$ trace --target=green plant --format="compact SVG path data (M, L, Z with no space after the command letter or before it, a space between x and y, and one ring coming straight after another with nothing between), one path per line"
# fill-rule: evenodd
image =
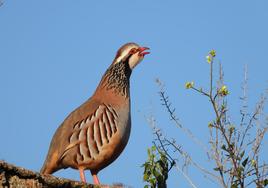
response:
M265 188L268 184L268 166L263 159L261 153L263 139L268 130L268 116L264 117L263 112L268 92L262 95L259 102L257 103L254 111L250 113L248 109L247 84L247 69L245 69L244 81L242 85L243 94L240 98L242 102L239 119L241 120L237 123L231 117L228 102L228 97L230 93L229 89L224 81L222 68L220 63L219 70L218 79L214 80L214 67L216 54L216 50L211 50L205 58L210 67L209 76L209 85L207 90L202 87L196 87L194 81L186 82L185 88L196 92L207 98L212 108L214 116L208 124L208 129L210 136L208 146L203 144L191 131L183 126L175 114L175 108L173 108L162 83L158 78L157 82L160 87L160 99L162 104L165 108L172 122L203 150L210 160L214 161L214 169L207 169L197 162L195 162L192 158L183 148L183 144L181 141L179 147L176 140L163 135L162 130L158 129L154 121L149 121L153 128L154 133L156 136L154 141L156 148L160 148L163 155L170 161L176 161L174 165L184 176L192 187L197 187L190 178L182 171L183 167L191 165L197 168L203 174L210 179L216 180L221 187L228 188L242 188L249 187L254 185L258 188ZM184 159L184 164L179 165L177 161L181 161L180 159ZM150 163L148 163L146 168L151 169Z
M255 139L251 142L245 142L249 130L254 127L254 124L261 114L266 100L266 96L262 96L260 101L257 105L255 112L250 117L245 111L241 111L241 120L239 129L230 119L228 113L228 109L227 96L229 95L229 91L227 87L224 83L222 70L220 66L220 74L219 79L216 85L214 85L213 76L213 67L216 54L215 50L211 50L206 58L208 63L210 64L210 85L208 91L206 91L202 88L198 89L192 84L186 83L186 89L191 89L207 97L214 111L215 117L208 125L211 135L210 143L211 149L210 156L214 159L216 167L215 166L214 171L218 172L220 176L220 180L223 187L228 187L235 188L239 187L243 188L247 185L255 183L258 188L266 187L268 179L264 177L268 175L260 173L259 169L263 167L259 162L259 151L263 137L266 132L268 127L263 127L257 128L257 134ZM241 99L245 101L245 96ZM249 182L245 183L248 178ZM248 80L245 77L245 82ZM246 82L243 86L246 87Z
M148 149L148 158L146 162L141 166L144 167L144 173L143 180L148 183L143 187L145 188L157 188L155 187L162 188L166 188L167 186L166 181L168 178L168 173L170 169L169 166L170 166L169 163L168 158L164 151L161 151L161 149L155 146L152 146L152 147Z

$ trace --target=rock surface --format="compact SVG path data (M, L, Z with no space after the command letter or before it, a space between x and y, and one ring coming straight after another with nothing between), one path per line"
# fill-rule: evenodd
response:
M58 178L51 175L43 175L39 173L35 172L19 167L12 165L0 160L0 188L98 188L110 187L115 188L124 187L122 186L95 186L90 184L86 184L68 179Z
M127 186L125 186L121 183L110 186L109 185L95 186L91 184L85 184L81 182L76 181L62 178L58 178L54 176L50 175L45 175L25 169L25 168L18 167L16 166L0 160L0 188L131 188Z

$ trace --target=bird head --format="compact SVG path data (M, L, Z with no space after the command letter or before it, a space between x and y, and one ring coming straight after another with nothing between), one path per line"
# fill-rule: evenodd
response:
M146 47L141 47L138 45L134 43L128 43L124 45L123 45L118 51L116 56L113 62L113 64L120 63L128 63L130 68L132 69L143 60L144 56L150 53L151 52L145 51L150 49Z

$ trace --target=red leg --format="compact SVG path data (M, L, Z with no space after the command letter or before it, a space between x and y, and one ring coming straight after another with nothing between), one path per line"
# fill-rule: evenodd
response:
M80 174L80 178L83 183L86 183L86 177L85 179L84 169L79 169Z
M100 182L98 178L96 173L92 173L93 181L95 185L100 185Z

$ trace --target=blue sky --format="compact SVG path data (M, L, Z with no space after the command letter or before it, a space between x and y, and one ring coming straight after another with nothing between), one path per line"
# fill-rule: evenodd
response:
M146 160L146 150L151 144L153 136L145 117L151 114L155 114L159 126L168 134L177 139L178 143L184 146L194 159L206 162L206 155L201 155L201 151L177 129L173 127L159 101L158 90L155 79L160 78L165 84L178 116L183 125L188 127L200 140L207 144L208 139L207 123L213 118L211 109L205 99L194 93L184 89L184 82L194 80L196 84L206 86L208 82L208 65L205 61L205 56L210 49L215 49L217 53L217 60L222 62L225 74L225 80L231 92L229 104L231 105L234 119L238 117L240 104L239 99L243 77L243 67L247 64L249 72L249 91L250 109L254 109L254 104L267 87L268 23L267 1L263 0L255 1L246 0L242 1L214 1L210 0L196 1L191 0L185 1L174 0L164 1L147 0L119 1L72 1L68 0L48 1L23 0L25 1L5 1L0 10L0 83L1 87L0 98L1 135L0 140L2 144L0 158L15 164L38 172L45 158L52 135L58 126L71 111L91 96L102 75L113 59L118 48L123 44L131 41L151 48L151 52L133 72L131 80L132 120L132 133L127 147L117 161L99 173L100 180L104 183L122 182L133 187L143 187L141 164ZM215 187L215 185L190 168L188 173L198 187ZM174 170L168 181L169 187L189 187L186 181L178 172ZM70 169L57 172L56 176L79 180L79 172ZM91 177L89 171L86 178L91 182ZM267 137L264 143L268 144ZM268 155L266 150L264 156Z

